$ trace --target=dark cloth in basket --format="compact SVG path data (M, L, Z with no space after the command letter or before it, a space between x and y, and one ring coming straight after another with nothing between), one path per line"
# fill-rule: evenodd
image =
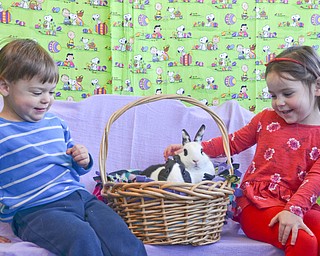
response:
M122 182L130 183L133 182L145 182L152 181L151 179L145 176L141 175L138 175L142 172L141 170L133 169L122 169L113 172L107 175L107 180L111 182L117 182L115 183ZM99 172L96 172L97 176L93 177L93 178L97 184L95 186L93 193L98 199L106 203L107 203L107 200L101 195L101 191L103 187L102 180Z

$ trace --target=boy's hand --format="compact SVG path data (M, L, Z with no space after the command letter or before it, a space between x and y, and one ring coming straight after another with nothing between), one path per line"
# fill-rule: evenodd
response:
M296 241L298 234L298 230L301 229L306 231L310 236L314 236L314 235L310 229L306 226L301 217L286 210L284 210L279 213L270 221L269 226L272 227L275 223L279 222L279 229L278 238L279 242L283 244L284 246L291 232L292 234L291 241L291 245L294 245Z
M165 160L167 160L169 156L177 155L178 154L182 152L182 150L183 146L180 144L171 144L173 145L169 145L164 151L164 156Z
M72 147L67 149L66 154L71 155L75 162L80 166L86 169L90 161L90 159L87 148L85 146L78 144Z
M10 241L8 238L1 236L0 237L0 243L11 243L11 239Z

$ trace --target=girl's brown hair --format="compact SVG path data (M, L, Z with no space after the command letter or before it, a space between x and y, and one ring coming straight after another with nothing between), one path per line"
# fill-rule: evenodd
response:
M40 82L45 83L57 83L59 79L59 74L57 65L53 59L46 50L35 41L31 39L15 39L6 44L0 51L0 78L5 80L10 83L15 82L21 79L25 79L30 80L36 76L40 79Z
M291 79L295 80L300 81L304 84L310 87L316 80L320 78L320 58L316 51L313 47L307 46L294 46L288 48L275 57L276 58L266 65L266 70L265 77L267 77L270 72L275 72L281 77L285 79ZM320 110L320 97L317 97L317 103Z

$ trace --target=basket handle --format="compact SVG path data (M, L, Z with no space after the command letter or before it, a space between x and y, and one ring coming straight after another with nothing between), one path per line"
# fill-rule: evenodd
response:
M99 164L101 178L104 185L107 181L106 172L106 163L108 147L108 136L110 129L111 125L124 113L131 108L136 106L153 102L166 99L174 99L189 103L193 105L201 108L207 112L214 120L217 124L220 131L222 135L224 151L227 158L227 161L230 167L229 173L233 176L233 168L231 160L231 156L229 143L228 132L225 125L223 121L215 112L198 100L191 97L185 96L166 94L159 94L161 95L144 96L138 99L127 104L121 108L116 111L110 116L105 128L100 145Z

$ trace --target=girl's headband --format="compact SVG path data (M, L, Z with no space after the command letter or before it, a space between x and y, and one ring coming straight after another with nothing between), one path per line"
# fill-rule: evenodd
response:
M281 57L279 58L275 58L270 61L266 64L264 65L267 66L271 63L276 62L287 61L296 63L302 66L304 66L303 63L297 60L292 58Z
M271 60L267 63L264 65L267 66L271 63L276 62L286 61L295 63L300 65L307 69L307 70L317 78L319 77L315 72L310 69L301 62L295 59L286 57L278 57L280 58L275 58Z

